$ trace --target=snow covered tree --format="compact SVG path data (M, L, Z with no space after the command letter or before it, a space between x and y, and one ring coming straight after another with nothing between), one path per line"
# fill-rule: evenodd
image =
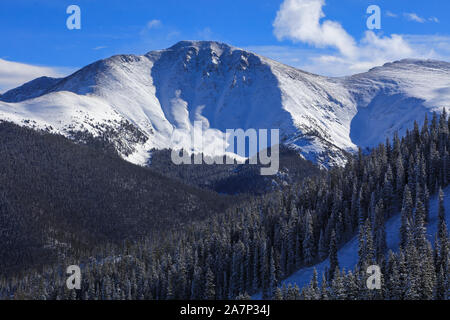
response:
M330 263L330 272L333 271L331 272L329 278L332 279L337 268L339 271L339 264L337 250L336 232L333 230L331 234L330 247L330 253L329 257Z

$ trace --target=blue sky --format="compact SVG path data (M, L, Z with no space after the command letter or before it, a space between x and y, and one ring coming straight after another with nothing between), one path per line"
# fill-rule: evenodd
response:
M151 50L166 48L181 40L189 39L221 41L262 54L291 65L321 74L336 76L360 72L375 65L394 59L411 57L449 60L450 54L450 2L439 0L389 0L385 1L345 0L180 0L154 1L150 0L1 0L0 6L0 91L41 74L63 75L96 60L122 53L143 54ZM81 30L68 30L66 26L66 7L76 3L81 9ZM381 10L381 30L368 31L366 21L369 16L366 12L368 5L378 5Z

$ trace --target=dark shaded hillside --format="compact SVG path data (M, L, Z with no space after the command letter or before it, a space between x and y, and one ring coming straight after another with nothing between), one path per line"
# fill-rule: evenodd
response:
M150 169L133 165L123 160L113 153L97 147L76 144L63 137L35 131L7 123L0 123L0 271L20 270L22 266L29 266L52 262L55 251L86 249L105 242L118 243L126 239L136 240L144 236L156 237L158 232L163 232L174 226L178 228L186 221L192 222L222 211L227 207L227 198L208 191L185 185L157 173Z
M210 165L206 164L196 165L176 165L171 162L171 150L153 150L150 167L163 175L180 180L187 184L192 185L222 193L232 195L237 194L260 195L285 188L306 178L316 176L320 174L320 170L318 166L300 156L298 152L282 145L280 148L280 164L278 174L271 176L262 176L260 172L261 165L240 164L228 165Z

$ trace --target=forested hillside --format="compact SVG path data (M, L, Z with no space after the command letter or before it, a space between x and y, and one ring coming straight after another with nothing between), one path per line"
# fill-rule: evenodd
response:
M435 113L430 122L426 118L422 127L417 124L401 138L396 135L393 140L380 145L368 155L359 154L349 159L344 168L334 167L324 175L308 177L284 189L253 198L229 208L224 214L210 215L203 220L191 221L158 235L157 241L149 235L112 246L99 244L95 250L80 250L76 257L67 255L41 269L0 280L0 298L79 299L246 299L251 294L262 291L262 298L288 299L449 299L449 238L445 223L445 209L439 211L439 227L433 249L425 235L429 212L429 197L448 185L450 178L450 122L445 109L439 117ZM304 291L294 287L279 289L280 281L302 267L313 265L329 257L331 266L324 276L323 285L319 288L317 276ZM354 272L340 272L337 250L359 233L359 262ZM401 249L397 254L387 254L385 221L400 211L402 216ZM365 266L378 263L385 275L383 291L368 291L365 287ZM68 291L65 286L65 268L72 264L81 264L83 278L81 291ZM2 218L11 216L3 209ZM191 209L198 214L199 207Z
M157 173L153 170L128 163L99 141L84 145L76 144L63 137L20 127L9 123L0 123L0 275L58 261L58 256L73 255L80 251L89 250L101 244L120 244L126 240L137 240L143 237L156 237L175 226L179 228L188 221L204 220L208 216L222 212L229 204L225 196L220 197L215 193L182 184Z
M260 172L262 165L258 164L254 165L243 164L223 165L213 164L215 165L203 164L192 165L188 164L175 165L171 162L171 150L153 150L151 160L149 166L156 171L171 178L180 180L186 184L212 190L222 194L245 194L260 195L277 190L284 189L285 187L309 177L323 174L319 168L311 162L305 159L294 149L281 145L279 148L279 171L276 175L270 176L262 176ZM191 157L193 162L193 154Z

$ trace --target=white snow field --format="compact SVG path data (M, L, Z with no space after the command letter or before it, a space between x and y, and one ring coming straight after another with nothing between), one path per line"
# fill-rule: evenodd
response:
M91 132L94 136L106 135L125 159L140 165L147 164L152 148L160 149L173 147L172 134L176 128L191 133L195 121L201 121L203 128L212 132L208 150L218 150L214 146L222 146L225 129L280 129L281 142L294 147L306 158L325 166L345 164L344 151L355 151L357 146L372 147L397 131L402 135L416 120L422 122L425 114L440 110L450 103L450 63L426 60L403 60L370 70L366 73L344 78L331 78L310 74L247 51L221 43L204 41L183 41L166 50L154 51L142 56L120 55L96 62L63 79L39 78L0 96L0 119L31 127L44 129L76 139L76 132ZM186 139L184 148L191 150L190 139Z

